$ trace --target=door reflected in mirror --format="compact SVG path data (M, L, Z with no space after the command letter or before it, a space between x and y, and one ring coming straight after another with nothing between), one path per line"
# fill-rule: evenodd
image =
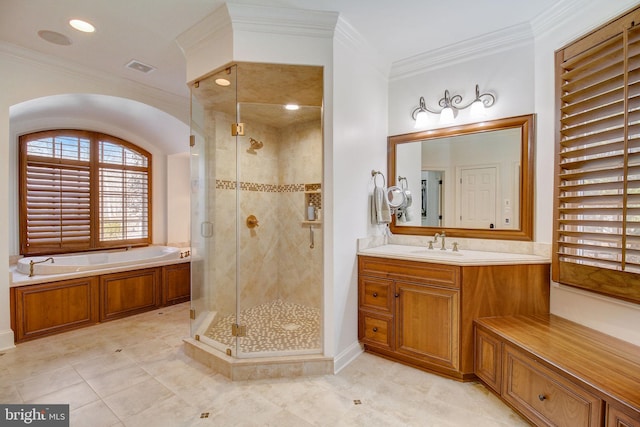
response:
M430 235L444 229L450 236L475 237L526 240L532 240L532 197L533 193L532 148L533 115L518 117L389 137L389 158L390 186L402 179L402 185L415 195L419 195L403 218L396 217L391 225L393 233Z

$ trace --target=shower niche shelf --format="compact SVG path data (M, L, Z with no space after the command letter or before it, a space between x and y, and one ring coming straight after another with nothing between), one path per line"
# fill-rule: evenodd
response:
M311 203L316 209L316 219L318 216L318 209L322 209L322 200L321 183L312 183L310 184L304 184L304 218L305 218L302 222L303 225L321 225L321 220L308 220L307 213L307 209Z

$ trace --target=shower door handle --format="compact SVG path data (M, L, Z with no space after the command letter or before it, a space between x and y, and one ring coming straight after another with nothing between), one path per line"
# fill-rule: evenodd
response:
M206 221L201 223L201 236L205 238L209 238L213 236L213 223L209 222L210 221Z

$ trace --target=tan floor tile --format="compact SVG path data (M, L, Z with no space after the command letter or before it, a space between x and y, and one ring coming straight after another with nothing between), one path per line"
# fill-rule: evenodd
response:
M107 405L102 401L99 400L71 411L70 416L70 425L74 427L110 427L118 425L122 425L120 421Z
M94 402L100 399L93 390L83 381L48 394L40 396L24 403L29 403L66 404L70 404L70 410L72 411L93 402Z
M121 420L138 414L151 406L174 396L174 394L155 379L151 378L147 380L105 398L104 401L110 408Z
M127 389L137 384L142 383L153 378L139 366L135 365L112 371L110 371L100 376L88 378L86 381L89 385L100 397L104 398Z
M72 367L68 366L59 369L31 377L24 381L16 383L16 387L24 401L33 401L37 398L63 389L69 386L82 382L82 379Z
M171 427L188 426L200 419L201 411L186 402L177 396L173 396L156 404L151 406L139 413L123 420L124 424L128 427L146 427L150 426L157 427Z

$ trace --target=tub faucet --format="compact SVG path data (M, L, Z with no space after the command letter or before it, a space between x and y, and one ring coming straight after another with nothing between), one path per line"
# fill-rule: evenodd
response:
M441 238L441 246L440 250L446 250L445 243L445 238L446 236L445 231L441 231L443 232L441 234L437 233L435 234L433 242L437 242L439 237Z
M30 260L29 268L30 274L29 272L29 277L33 277L34 275L34 265L46 262L50 260L53 265L55 262L54 258L53 257L49 257L44 260L39 261L35 262L32 260Z

